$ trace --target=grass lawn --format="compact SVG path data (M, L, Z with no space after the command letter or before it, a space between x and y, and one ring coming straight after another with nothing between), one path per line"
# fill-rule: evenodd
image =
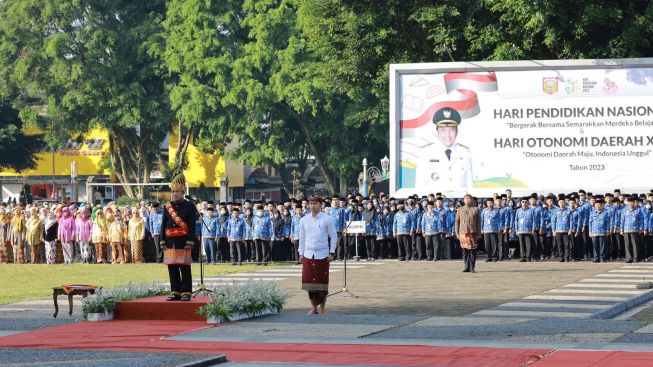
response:
M52 299L52 287L68 284L88 284L111 288L131 282L136 283L150 283L154 281L165 283L169 281L167 266L160 264L78 264L67 265L25 264L20 265L8 264L1 264L0 269L0 280L2 287L0 294L0 304L4 304L41 299ZM252 265L233 266L229 264L205 265L205 277L217 276L231 273L256 271L271 268ZM193 279L200 279L200 264L192 264ZM196 282L192 285L196 287Z

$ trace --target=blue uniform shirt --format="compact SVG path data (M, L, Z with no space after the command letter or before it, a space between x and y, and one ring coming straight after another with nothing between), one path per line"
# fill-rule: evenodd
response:
M639 232L643 230L644 226L644 220L643 216L642 211L637 208L631 210L628 208L622 211L621 223L620 227L622 232L628 233Z
M428 212L428 211L423 214L420 223L421 227L420 228L421 232L425 235L431 235L443 233L445 232L445 225L446 219L445 214L443 209L434 209L432 213Z
M482 210L481 215L481 219L482 223L481 228L482 233L498 233L502 228L503 224L501 221L501 210L497 208L493 208L491 209L486 207Z
M569 209L565 208L559 208L553 213L551 217L551 221L552 231L555 233L566 233L570 231L571 227L571 214Z
M231 217L228 222L227 229L227 236L229 241L241 241L245 239L245 235L246 229L245 220L239 217L235 218Z
M404 211L399 211L394 215L393 227L393 231L394 235L409 235L413 229L412 217L411 214Z
M593 210L590 215L589 224L589 236L605 236L610 233L611 225L611 219L609 211L603 210L599 211Z
M216 237L217 229L217 225L218 219L216 216L210 217L208 215L204 214L202 218L203 222L201 233L204 238L214 238Z
M337 232L342 232L345 224L345 212L344 208L338 207L337 208L333 207L329 207L326 211L326 214L330 216L334 222L336 229Z
M148 224L150 233L154 234L152 235L157 235L161 234L163 218L163 211L160 209L153 212L149 215L149 219Z
M515 229L517 234L531 234L535 229L535 218L534 213L532 208L528 208L524 209L520 208L516 210L515 217L515 221L513 226Z
M261 216L255 215L253 219L253 239L270 240L271 236L271 222L268 216L263 215Z

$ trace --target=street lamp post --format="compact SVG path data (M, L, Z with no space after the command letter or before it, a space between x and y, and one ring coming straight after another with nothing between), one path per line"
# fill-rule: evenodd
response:
M364 158L362 163L363 165L363 184L362 193L363 197L367 197L368 195L368 186L367 167L368 163L366 158Z
M389 170L389 167L390 161L386 154L380 161L382 169L383 175L384 176L386 175Z

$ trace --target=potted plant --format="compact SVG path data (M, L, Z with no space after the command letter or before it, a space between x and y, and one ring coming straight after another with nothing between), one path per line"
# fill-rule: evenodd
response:
M276 283L272 282L258 281L251 281L243 283L233 283L216 288L210 296L210 302L199 308L197 312L206 318L208 323L223 323L229 321L235 321L273 313L279 313L287 300L288 295L281 290Z

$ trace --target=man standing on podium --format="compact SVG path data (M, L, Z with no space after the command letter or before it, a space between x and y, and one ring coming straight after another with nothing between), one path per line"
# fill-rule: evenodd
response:
M185 178L181 172L174 176L171 185L171 201L164 208L161 229L161 245L164 255L163 261L168 267L171 289L171 294L166 301L190 301L192 293L191 252L193 248L195 235L197 214L194 204L184 198Z
M324 314L326 301L328 293L329 271L330 264L334 259L338 239L335 224L332 218L321 211L322 200L320 196L313 196L309 198L310 212L303 217L300 222L299 249L300 260L302 264L302 289L308 291L311 307L309 314L317 314L320 305L320 314Z

